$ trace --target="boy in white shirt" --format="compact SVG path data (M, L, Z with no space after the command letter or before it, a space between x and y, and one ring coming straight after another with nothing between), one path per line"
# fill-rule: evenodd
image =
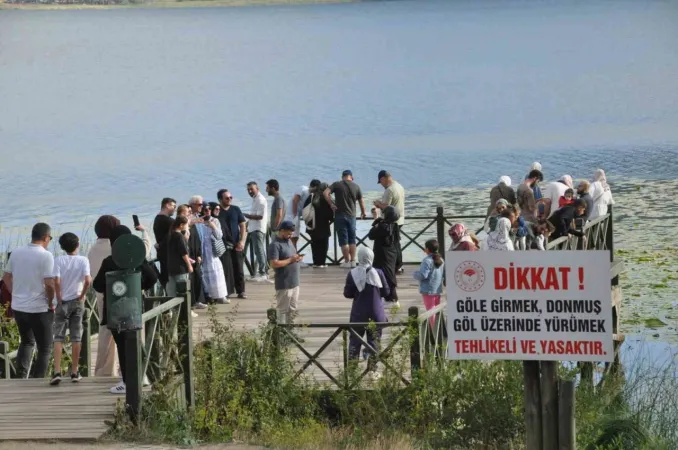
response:
M54 373L50 381L50 385L58 385L62 379L61 367L62 349L67 329L70 329L70 341L72 345L72 369L70 378L73 383L82 380L78 370L78 364L81 348L81 340L83 329L82 322L85 308L84 300L92 281L89 262L86 257L78 255L79 245L79 239L74 233L65 233L59 239L60 246L67 254L55 258L54 267L55 288L57 301L53 330L54 338Z

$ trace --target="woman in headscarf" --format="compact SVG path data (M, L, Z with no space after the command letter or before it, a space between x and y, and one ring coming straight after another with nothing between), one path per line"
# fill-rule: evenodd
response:
M344 297L353 300L350 316L350 323L365 323L370 322L380 323L388 322L382 300L390 295L389 284L383 271L373 266L375 256L372 250L366 247L360 247L358 254L358 266L350 271L347 276L344 289ZM352 328L362 338L367 331L367 342L374 350L378 349L382 331L379 326L372 329L363 326ZM355 360L359 358L361 348L363 344L357 336L351 334L349 341L349 360ZM368 366L373 374L376 367L376 357L371 350L366 350L370 355L368 362Z
M488 234L486 245L486 250L497 251L514 251L514 245L510 233L516 218L515 210L512 208L507 208L501 215L497 222L495 229Z
M304 209L312 202L313 210L313 218L312 223L306 222L306 229L311 239L310 243L312 254L314 268L325 268L331 233L331 228L330 226L334 219L334 213L323 194L328 185L314 178L310 183L310 194L303 205Z
M496 224L499 218L504 211L509 207L509 203L504 199L499 199L496 203L495 209L494 209L486 220L484 226L484 231L488 234L496 228Z
M107 304L108 300L106 296L106 273L115 271L122 270L115 262L112 256L107 256L102 262L96 276L93 281L92 285L96 292L103 294L104 299L102 316L100 326L107 325ZM110 389L110 392L114 394L122 394L126 393L125 346L125 334L116 330L110 330L117 348L120 368L122 376L122 381ZM141 272L141 288L143 292L150 289L155 285L158 280L157 274L153 267L145 260L137 269ZM125 235L131 234L131 231L127 226L119 225L110 230L110 245L112 247L117 239Z
M382 270L388 283L390 293L385 299L386 301L393 302L399 307L397 292L396 263L398 251L399 235L399 229L397 222L399 215L397 211L392 205L383 210L382 217L374 221L368 235L369 239L374 240L374 267Z
M223 239L223 233L217 218L213 215L212 205L216 205L216 203L204 203L202 213L202 223L196 223L196 228L200 236L202 248L202 281L206 298L221 304L229 302L227 298L227 288L222 261L214 254L213 247L213 241Z
M605 172L601 169L597 169L594 174L589 192L593 200L593 207L589 217L589 222L607 214L609 205L614 205L614 201L611 192L611 190L607 182Z
M227 288L226 303L230 303L229 294L234 294L235 276L232 258L222 256L220 260L222 264L223 272ZM217 220L217 224L220 228L219 215L221 211L221 207L219 203L213 202L209 202L208 205L210 209L211 218ZM223 238L223 232L224 228L222 228L222 241L226 244ZM227 292L230 287L231 291Z
M464 224L459 223L451 227L448 233L452 241L452 242L449 248L450 251L477 251L478 247L472 238L469 231Z
M511 186L511 179L507 176L503 176L499 178L499 183L490 190L490 205L487 211L487 216L490 216L495 208L498 200L502 199L506 200L509 205L515 204L517 200L515 191Z
M103 215L95 223L94 229L97 239L88 252L88 258L90 266L90 273L94 275L98 273L105 258L111 255L111 243L110 239L112 230L120 225L120 221L115 217L111 215ZM97 355L95 366L95 376L100 377L110 377L115 376L115 358L116 354L115 343L109 329L103 326L99 328ZM96 297L99 322L104 321L104 294L96 292Z

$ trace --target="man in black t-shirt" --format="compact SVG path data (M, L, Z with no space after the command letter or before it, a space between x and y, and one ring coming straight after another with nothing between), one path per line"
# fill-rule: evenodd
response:
M171 198L163 198L161 204L161 210L156 216L153 225L153 230L156 243L156 251L158 260L160 264L160 282L164 287L168 281L167 256L164 245L168 237L174 221L173 216L176 209L176 201Z
M246 220L242 212L239 207L231 204L232 200L232 196L228 190L222 189L217 194L221 209L218 218L223 234L223 240L226 247L226 252L222 255L221 259L223 266L230 298L234 290L237 294L238 298L246 299L245 288L244 270L243 266L244 262L244 249L247 235Z
M366 220L366 212L362 195L361 189L353 180L352 172L346 169L342 174L342 180L334 183L324 190L324 196L332 209L335 213L335 232L341 247L344 261L342 267L350 268L357 266L356 259L356 202L358 202L361 210L361 218ZM334 200L330 197L334 193Z

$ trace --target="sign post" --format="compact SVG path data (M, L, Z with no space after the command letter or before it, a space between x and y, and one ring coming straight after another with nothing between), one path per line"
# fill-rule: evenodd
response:
M539 361L586 361L590 362L613 361L614 357L610 277L610 259L608 251L508 252L446 252L448 336L448 358L458 360L523 360L525 368L525 410L528 450L550 448L553 439L557 440L557 383L554 363L542 363L540 380Z

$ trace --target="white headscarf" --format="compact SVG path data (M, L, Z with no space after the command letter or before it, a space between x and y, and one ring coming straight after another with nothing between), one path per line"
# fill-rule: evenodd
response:
M379 275L376 270L371 267L374 259L374 254L372 250L367 247L360 247L358 254L358 258L359 266L351 270L351 275L359 292L362 292L367 284L372 285L379 288L383 287Z
M535 170L542 171L542 167L541 163L537 162L534 162L531 167L530 170Z
M594 175L592 181L595 182L600 182L601 186L602 186L604 191L610 190L610 188L608 184L606 179L606 175L603 169L597 169L594 173Z
M567 185L569 188L573 188L573 180L571 176L566 174L567 175L563 175L559 180L560 181Z
M507 176L501 176L499 180L499 183L502 183L510 187L511 185L511 178Z
M489 233L486 242L487 246L487 250L500 251L514 251L514 247L510 237L511 224L508 218L502 217L498 220L495 230Z

